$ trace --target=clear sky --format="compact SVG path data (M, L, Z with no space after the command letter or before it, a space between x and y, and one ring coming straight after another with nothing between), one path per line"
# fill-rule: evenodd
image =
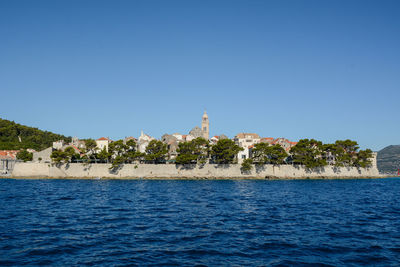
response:
M113 139L140 135L141 130L158 138L165 133L186 133L200 122L205 108L209 114L211 135L225 134L231 137L240 132L254 132L263 137L285 137L295 141L302 138L316 138L326 143L348 138L357 140L362 147L377 150L391 144L400 144L400 0L323 1L319 0L230 1L110 1L36 1L1 0L0 7L0 117L38 128L81 138L108 136Z

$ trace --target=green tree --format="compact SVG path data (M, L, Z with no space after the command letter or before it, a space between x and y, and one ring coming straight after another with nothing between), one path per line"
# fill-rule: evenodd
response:
M123 140L117 140L119 141L115 141L109 144L108 150L112 155L117 156L122 156L125 154L129 147L125 144L124 144Z
M51 146L54 141L63 140L70 143L71 139L72 138L61 135L56 134L46 131L39 130L39 129L18 124L12 121L0 119L0 150L16 150L32 148L38 151L42 150Z
M110 169L114 169L115 170L119 168L124 164L126 160L125 156L122 155L118 155L113 159L112 163L112 167L111 165Z
M216 142L218 143L213 146L212 147L211 152L211 156L214 162L218 164L226 164L235 163L238 152L243 150L244 149L235 144L235 142L229 139L223 139Z
M184 142L178 144L178 148L177 151L178 155L176 158L176 164L192 164L197 163L197 155L194 154L194 146L192 142Z
M88 159L95 159L96 157L97 149L97 145L95 140L91 139L86 139L85 141L86 155Z
M126 146L127 146L125 154L126 158L127 161L131 163L138 160L142 160L144 158L145 154L138 151L137 150L137 145L135 141L133 139L126 142Z
M346 140L337 140L335 143L338 152L336 156L336 166L353 166L355 162L356 158L357 151L359 147L356 141L353 141L348 139Z
M73 147L69 146L70 147L65 148L64 152L66 156L68 159L68 161L72 161L75 160L80 159L80 157L79 153L76 153L75 149Z
M373 166L372 165L372 163L371 158L373 157L373 153L371 149L367 149L365 150L360 150L357 154L355 162L354 161L354 166L357 167L365 168Z
M51 153L50 157L54 163L55 162L56 164L67 163L69 161L69 157L68 154L61 150L55 150Z
M272 146L267 143L259 143L254 145L254 147L252 151L252 157L253 161L257 164L285 164L285 159L289 156L286 152L279 144L273 145Z
M159 163L165 163L165 159L167 155L168 152L167 145L160 141L156 140L152 140L148 145L146 148L146 153L145 158L146 162L158 164Z
M250 172L253 167L252 164L253 164L253 160L249 158L248 159L244 159L244 160L241 165L241 170L243 173Z
M268 157L270 145L267 143L258 143L256 144L255 144L253 149L252 150L252 154L251 158L253 159L254 163L259 164L266 164L269 162L269 158Z
M111 157L111 153L109 153L106 149L106 147L105 147L97 154L97 158L103 161L107 162L109 161Z
M176 163L179 164L193 164L198 163L203 164L207 162L209 155L209 144L207 140L203 138L199 137L189 142L185 142L181 143L178 144L178 150L177 148L178 155L176 159Z
M25 162L30 161L32 161L33 157L33 154L24 149L24 150L19 151L16 156L17 159L22 160Z
M277 144L270 147L269 146L268 156L270 160L269 162L272 164L278 165L279 164L284 164L285 162L285 160L288 156L287 152L283 149L281 145Z
M323 151L322 142L318 141L314 139L301 139L295 146L291 148L290 152L292 156L292 160L294 164L298 164L303 165L307 168L313 168L325 166L327 165L327 163L323 156Z

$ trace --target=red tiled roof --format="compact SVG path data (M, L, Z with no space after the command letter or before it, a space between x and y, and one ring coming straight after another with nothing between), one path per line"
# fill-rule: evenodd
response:
M20 150L0 150L0 159L16 159L16 156L19 151Z
M101 140L109 140L109 139L105 137L100 137L102 138L96 139L100 141Z
M76 146L72 145L71 146L80 153L82 153L80 149L79 150Z

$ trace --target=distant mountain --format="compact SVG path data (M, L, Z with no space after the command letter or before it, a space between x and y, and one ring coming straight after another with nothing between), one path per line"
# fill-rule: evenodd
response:
M380 173L397 174L397 171L400 167L400 145L391 145L387 147L386 147L378 152L377 159L377 166L379 170Z
M6 120L0 118L0 150L12 150L32 148L38 151L42 150L48 147L52 146L52 142L59 140L71 141L71 138L63 135L56 134L51 132L39 130L39 129L18 124L12 121Z

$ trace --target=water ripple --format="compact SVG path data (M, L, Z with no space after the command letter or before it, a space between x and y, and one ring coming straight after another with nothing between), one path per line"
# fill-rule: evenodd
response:
M145 265L212 266L216 265L255 266L309 266L368 265L395 266L400 265L400 204L398 198L400 179L367 180L263 181L179 181L57 180L23 180L1 179L0 184L0 266L39 265L101 265L108 266Z

